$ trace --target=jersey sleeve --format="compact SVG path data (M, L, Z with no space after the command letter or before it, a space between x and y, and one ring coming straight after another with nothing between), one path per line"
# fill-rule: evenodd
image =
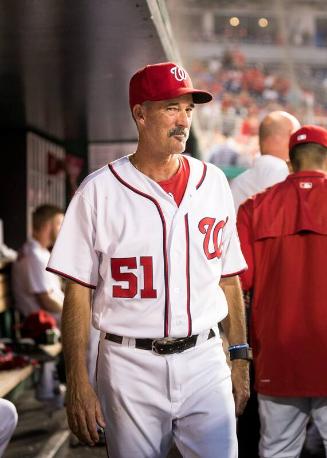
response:
M223 247L222 270L222 277L226 277L240 274L242 272L248 267L243 256L237 231L236 224L236 219L234 207L234 203L230 188L226 179L226 187L227 201L229 209L230 209L228 219L226 222L226 227L224 232Z
M95 249L94 245L96 233L96 227L95 220L96 216L95 211L91 204L85 198L82 193L77 192L73 198L69 206L65 215L64 221L53 249L51 255L47 270L73 280L83 285L94 289L96 287L98 280L99 256Z
M33 294L43 293L49 291L49 283L48 279L49 273L46 272L46 261L40 257L37 253L33 252L28 254L28 266L27 270L28 284L29 292Z
M253 203L252 199L248 199L245 203L241 205L238 211L237 218L237 226L241 244L242 251L246 260L248 267L246 271L242 273L240 277L242 285L242 289L246 291L250 290L253 286L254 276L254 256L253 241L251 219L251 210Z

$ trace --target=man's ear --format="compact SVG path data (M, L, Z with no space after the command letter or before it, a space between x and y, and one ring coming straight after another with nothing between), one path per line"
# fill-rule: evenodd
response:
M133 112L133 116L136 122L140 122L144 120L144 109L141 104L137 104L133 107L132 114Z
M293 173L294 172L292 164L290 160L286 162L286 163L288 167L289 173Z

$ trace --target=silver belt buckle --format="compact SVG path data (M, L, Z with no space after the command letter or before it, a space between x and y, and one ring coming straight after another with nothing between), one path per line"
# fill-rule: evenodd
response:
M151 351L155 354L160 355L156 347L156 343L157 344L161 345L159 344L165 345L165 344L173 342L176 339L169 337L165 337L167 338L156 339L152 341L152 346Z

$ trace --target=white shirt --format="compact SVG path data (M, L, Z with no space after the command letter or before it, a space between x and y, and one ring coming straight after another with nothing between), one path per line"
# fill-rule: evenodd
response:
M275 184L285 180L289 173L287 165L285 161L272 155L261 155L255 159L253 167L252 167L239 175L231 181L230 185L234 200L236 213L241 204L250 197L258 193Z
M29 239L23 246L16 261L14 262L12 270L12 283L15 300L15 306L25 317L32 313L38 311L40 308L34 294L47 292L51 293L58 302L63 303L64 294L61 288L60 279L55 275L45 270L50 257L50 251L41 246L39 242L34 239Z
M85 179L69 205L48 265L50 270L95 289L93 307L93 324L97 329L127 337L148 338L158 338L163 336L180 337L200 333L217 325L227 314L227 304L225 296L218 284L221 277L235 274L247 267L241 252L235 224L235 212L231 193L225 175L215 166L187 157L190 165L190 175L185 193L180 206L154 181L134 168L128 158L124 157L95 172Z

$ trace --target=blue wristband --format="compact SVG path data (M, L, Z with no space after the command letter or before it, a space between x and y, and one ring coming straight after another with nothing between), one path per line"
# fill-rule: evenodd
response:
M228 348L229 352L231 350L237 349L241 349L245 348L247 349L249 348L249 344L245 343L243 344L238 344L229 346Z
M252 358L252 352L248 344L244 344L240 344L232 345L228 347L230 359L232 361L236 359L251 360Z

